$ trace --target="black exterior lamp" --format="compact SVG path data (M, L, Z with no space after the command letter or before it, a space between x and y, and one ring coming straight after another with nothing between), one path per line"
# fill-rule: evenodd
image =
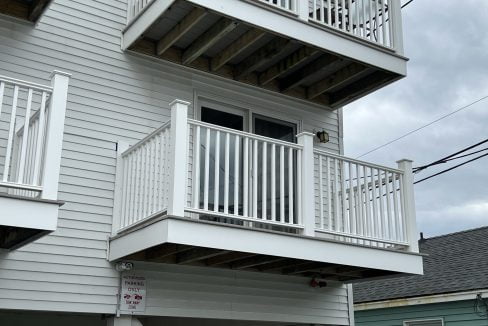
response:
M320 143L325 143L329 142L329 134L324 130L316 132L316 135L319 140Z

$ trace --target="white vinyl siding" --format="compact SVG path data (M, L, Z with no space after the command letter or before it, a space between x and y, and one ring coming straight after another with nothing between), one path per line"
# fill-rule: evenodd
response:
M192 70L121 51L120 38L126 19L126 1L104 0L55 0L36 26L0 16L0 74L46 84L52 71L56 69L71 73L60 176L59 199L66 202L60 209L58 230L14 252L2 254L0 258L0 309L19 309L101 313L114 314L116 307L118 284L118 274L106 260L107 241L111 231L115 174L116 142L120 140L133 144L170 118L168 104L176 98L193 102L196 93L216 94L225 99L231 99L259 109L260 114L285 115L303 122L303 128L308 131L325 128L331 136L331 141L324 147L334 152L339 152L338 114L249 87L192 72ZM341 304L338 313L343 314L348 310Z

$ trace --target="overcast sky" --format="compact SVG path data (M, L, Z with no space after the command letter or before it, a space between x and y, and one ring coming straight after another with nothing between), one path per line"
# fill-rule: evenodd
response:
M479 98L488 95L488 0L415 0L403 10L405 55L410 58L407 77L344 108L345 152L347 156L356 157L372 149ZM418 227L427 237L488 225L488 156L455 170L415 185ZM414 166L426 164L488 138L488 99L382 149L361 158L367 161L394 166L397 159L406 158L414 160ZM445 164L424 171L416 175L417 180L462 162L462 158L449 165ZM488 147L487 143L479 149Z

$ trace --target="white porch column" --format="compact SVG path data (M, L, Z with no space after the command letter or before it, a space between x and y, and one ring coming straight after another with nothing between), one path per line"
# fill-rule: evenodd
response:
M309 0L294 0L296 4L297 8L296 8L298 15L298 16L301 20L308 21L309 19Z
M398 161L397 160L398 168L404 171L403 184L403 190L404 202L406 218L405 225L406 223L406 232L408 239L410 245L409 248L411 252L419 252L418 241L418 233L416 219L415 203L414 192L414 181L412 169L412 165L413 161L407 159L403 159Z
M393 0L390 4L390 23L392 24L393 36L393 43L392 45L397 54L404 55L403 34L403 28L401 6L401 0Z
M304 235L310 236L314 236L315 232L315 215L314 172L314 160L313 141L315 134L307 132L301 132L297 137L298 144L303 146L301 169L301 178L302 182L301 189L302 194L301 195L302 200L301 207L301 215L304 226Z
M186 198L186 182L188 166L187 168L188 143L187 141L188 123L187 119L188 113L188 107L191 103L180 100L175 100L170 104L171 110L171 125L170 129L171 141L170 170L170 185L169 192L168 215L179 216L183 217Z
M50 102L46 133L46 145L45 149L42 179L43 190L40 198L52 200L57 200L59 178L63 138L69 80L71 75L67 73L55 70L51 76L51 83L53 90L50 98Z

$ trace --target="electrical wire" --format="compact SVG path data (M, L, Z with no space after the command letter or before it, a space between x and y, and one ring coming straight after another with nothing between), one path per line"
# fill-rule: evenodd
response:
M417 173L432 166L445 163L452 160L457 159L475 154L483 151L487 149L474 152L461 156L456 156L463 153L469 150L488 142L488 139L485 139L485 140L465 148L455 153L449 155L445 157L433 162L426 165L414 168L412 172Z
M434 120L401 136L394 139L363 154L355 158L357 159L367 155L378 150L387 146L412 134L421 130L433 124L454 114L470 107L488 98L488 94L468 104L453 111Z
M488 156L488 153L486 153L475 158L462 163L448 169L442 171L430 176L414 182L414 184L417 184L432 178L436 176L440 175L455 169L459 167L464 165L482 158L486 156Z
M402 9L407 6L415 0L410 0L408 1L400 7L402 8Z

